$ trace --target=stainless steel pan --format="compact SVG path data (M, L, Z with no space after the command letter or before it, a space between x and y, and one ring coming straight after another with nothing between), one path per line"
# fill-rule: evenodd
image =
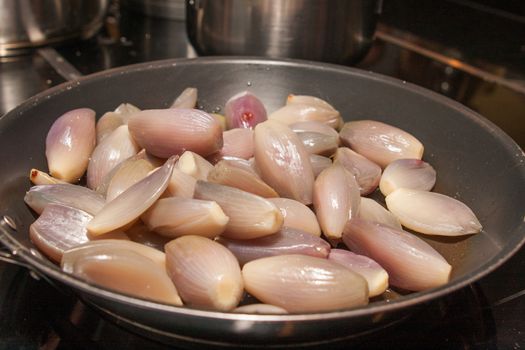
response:
M86 38L92 36L102 25L103 19L110 1L108 0L0 0L0 56L9 56L24 53L28 48L61 42L73 38Z
M316 344L354 336L394 322L415 308L464 287L496 269L524 244L525 236L525 156L520 148L496 126L460 104L416 86L368 72L332 65L299 61L240 58L203 58L192 60L173 60L148 63L106 71L55 87L30 99L0 119L0 217L7 215L17 229L13 231L5 221L1 221L0 242L7 247L13 257L54 281L72 288L85 300L124 325L173 342L186 344L259 346ZM450 283L440 288L408 295L391 302L378 302L362 308L334 312L293 315L243 315L173 307L130 297L99 288L67 275L36 253L28 239L28 227L35 217L23 202L24 193L30 186L27 176L30 167L45 168L44 142L47 131L55 119L67 110L85 106L95 109L99 115L125 101L133 103L142 108L166 107L187 85L199 88L199 103L206 111L221 107L230 96L241 90L249 89L265 102L270 111L280 107L288 93L315 95L325 99L339 109L346 120L369 118L387 122L415 134L425 145L425 157L439 172L435 191L453 196L465 202L474 210L484 226L483 232L477 235L456 239L426 239L446 256L455 269Z

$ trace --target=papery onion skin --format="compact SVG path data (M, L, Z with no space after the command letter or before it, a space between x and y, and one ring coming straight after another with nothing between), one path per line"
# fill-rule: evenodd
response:
M247 91L243 91L231 97L225 104L224 111L227 129L240 128L247 128L252 129L258 124L267 120L267 113L265 108L261 101L253 94Z
M345 123L340 132L340 136L342 143L377 164L384 168L391 162L397 159L409 158L422 159L424 148L422 143L412 135L405 131L391 125L377 121L371 120L360 120Z
M172 241L165 246L168 274L177 287L184 302L188 305L222 311L228 311L234 309L241 299L243 291L243 282L240 268L236 259L232 253L222 245L207 238L192 235L180 237Z
M381 295L388 287L388 273L375 261L363 255L359 255L347 250L341 249L332 249L328 257L329 260L336 262L363 276L367 280L370 297Z
M100 211L105 204L105 201L104 197L94 191L82 186L69 184L54 184L52 185L39 185L31 187L29 191L25 194L24 200L26 204L39 214L41 214L46 206L51 203L66 205L72 207L85 211L93 216Z
M128 125L130 132L139 145L147 150L151 154L161 158L167 158L173 155L180 155L187 150L192 151L204 157L219 151L223 147L222 128L220 124L214 117L207 113L196 109L172 108L170 109L144 110L133 115L129 120Z
M384 169L379 185L379 187L384 196L388 196L390 193L399 188L406 188L420 190L429 191L434 187L436 180L436 172L430 164L424 161L417 159L400 159L392 162Z
M391 285L411 291L422 291L441 286L448 283L452 267L438 252L427 243L415 235L401 230L397 230L381 224L367 221L355 217L347 223L342 237L345 244L349 249L358 254L367 256L377 262L388 272Z
M334 163L339 163L345 167L345 169L354 175L359 186L361 195L365 196L371 193L376 189L380 182L381 176L381 167L363 156L346 147L339 147L335 153L334 158Z
M330 244L318 237L303 231L288 227L284 227L278 232L268 236L247 240L236 240L223 237L219 237L217 241L229 249L236 257L241 265L253 260L270 256L290 254L299 254L313 256L322 258L326 258L330 251Z
M288 227L307 232L315 236L321 236L321 230L316 215L310 208L303 204L292 199L276 197L278 198L268 198L268 200L278 207L282 214L284 219L283 223L283 227Z
M56 178L70 183L78 181L87 169L89 158L96 144L95 113L93 110L86 108L79 108L68 112L59 117L53 124L48 132L46 139L46 156L49 169L50 175Z
M246 291L264 303L275 305L283 308L290 312L313 312L328 311L366 305L368 301L368 288L366 280L361 276L338 264L325 259L303 255L281 255L254 260L245 264L242 270Z
M113 200L105 205L90 222L87 227L90 235L94 237L125 226L131 223L149 208L164 192L168 185L177 156L174 156L167 160L163 166L129 188Z
M36 245L38 249L55 262L60 262L64 251L79 245L88 241L86 226L88 222L92 219L92 215L78 209L56 204L48 204L38 219L30 225L29 234L31 241Z
M388 208L394 215L398 217L402 225L418 232L431 235L458 236L472 234L480 232L482 228L481 224L474 213L467 205L456 199L442 194L414 189L399 188L387 196L385 200Z
M283 197L292 198L304 204L311 204L314 178L313 170L310 162L308 153L295 133L285 125L275 121L269 120L256 126L255 131L255 150L254 155L258 171L264 181Z

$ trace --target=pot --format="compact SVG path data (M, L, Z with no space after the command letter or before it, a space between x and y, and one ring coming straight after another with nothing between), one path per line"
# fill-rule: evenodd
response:
M175 344L230 346L300 346L325 343L356 336L396 322L417 308L466 286L496 269L525 243L525 223L523 219L523 199L525 195L525 155L518 145L492 123L456 102L414 85L372 73L334 65L299 61L231 57L189 59L152 62L105 71L57 86L30 99L0 119L0 199L0 243L7 247L12 257L54 283L74 289L81 298L121 325L158 339ZM22 200L30 185L28 175L30 168L46 168L44 148L47 131L55 119L66 111L81 107L92 107L99 116L123 102L131 102L141 108L166 108L184 87L193 86L199 88L199 104L206 110L214 110L239 91L248 89L258 96L271 112L283 104L288 93L315 95L326 100L338 109L346 120L373 119L389 123L412 133L425 145L425 159L438 170L435 191L456 197L473 209L485 228L480 234L457 238L424 238L443 254L453 267L451 282L438 288L406 295L390 302L380 301L361 308L306 314L274 315L247 315L174 307L128 296L95 286L65 273L38 253L29 240L28 227L36 218Z
M186 0L187 32L191 43L200 55L250 55L295 58L346 64L357 62L366 54L372 42L378 15L381 9L382 0L335 0L327 1L305 0Z
M74 38L87 38L91 36L100 28L110 0L4 0L0 0L0 52L0 56L8 56L22 53L29 48L55 43Z

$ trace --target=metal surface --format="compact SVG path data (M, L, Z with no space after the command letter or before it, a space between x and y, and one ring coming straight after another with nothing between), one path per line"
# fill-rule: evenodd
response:
M326 1L304 0L187 0L186 9L187 31L191 42L200 55L251 55L294 58L341 63L349 63L356 62L363 57L371 44L381 4L381 0L340 0Z
M121 4L125 7L138 12L149 16L156 17L165 18L175 20L184 20L185 16L185 0L121 0Z
M87 38L94 34L100 27L110 0L0 0L0 56L8 56L22 53L29 48L58 42L77 37Z
M372 73L326 64L241 58L205 59L175 60L150 63L107 71L56 87L34 97L0 119L0 143L4 151L0 155L0 164L12 164L0 171L0 214L9 216L15 221L18 232L2 226L9 235L0 235L0 241L34 268L50 277L76 289L83 299L112 315L117 315L122 325L146 330L150 335L161 334L168 336L175 343L197 343L203 345L295 345L316 344L351 337L383 327L399 319L416 308L468 285L496 269L524 244L523 199L525 195L525 156L519 147L507 136L491 123L457 103L424 89ZM454 266L453 280L445 286L425 292L411 294L391 302L378 302L364 308L326 313L294 315L241 315L173 307L141 300L98 288L63 273L58 268L29 250L28 227L35 215L23 204L23 195L30 185L26 175L31 167L45 168L44 141L48 128L57 117L67 110L84 106L94 108L99 115L125 101L133 103L142 108L166 107L185 86L196 86L200 92L199 104L210 111L222 106L229 97L238 91L249 89L260 97L271 111L282 105L288 93L312 94L325 99L338 108L346 120L369 118L388 122L415 134L426 145L425 157L438 171L437 192L448 194L466 202L476 213L485 227L479 235L445 240L428 239ZM21 143L21 137L30 141ZM31 119L31 128L26 127Z

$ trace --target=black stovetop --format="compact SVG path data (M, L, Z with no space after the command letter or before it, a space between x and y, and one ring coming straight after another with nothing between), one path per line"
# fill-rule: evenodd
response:
M369 54L357 67L409 81L433 90L459 101L493 121L525 148L525 35L508 41L487 37L485 42L476 34L470 38L445 40L433 31L427 31L421 19L411 13L414 6L404 12L385 3L385 13L374 44ZM525 344L525 247L496 271L478 282L442 299L420 308L401 322L386 329L339 344L340 348L381 348L498 349L521 349ZM0 262L0 349L93 349L97 348L162 349L164 345L123 329L120 325L101 316L66 290L58 290L45 281L37 279L24 268ZM184 21L179 21L145 17L141 14L113 9L102 31L90 40L74 42L57 47L56 51L83 75L118 66L160 59L182 57L194 57L195 53L187 41ZM0 62L0 115L5 113L32 95L65 81L42 52L35 52ZM461 9L468 18L483 10L483 15L501 20L501 11L491 14L487 8L467 7ZM516 27L523 32L525 21L516 23L505 18L509 24L508 30L515 35ZM499 47L501 56L492 51L482 56L482 45ZM449 1L456 6L462 6L469 1ZM476 43L474 49L465 43L470 41ZM505 34L505 28L498 26L498 30ZM427 13L429 9L423 9L420 15ZM523 45L516 49L513 45Z

